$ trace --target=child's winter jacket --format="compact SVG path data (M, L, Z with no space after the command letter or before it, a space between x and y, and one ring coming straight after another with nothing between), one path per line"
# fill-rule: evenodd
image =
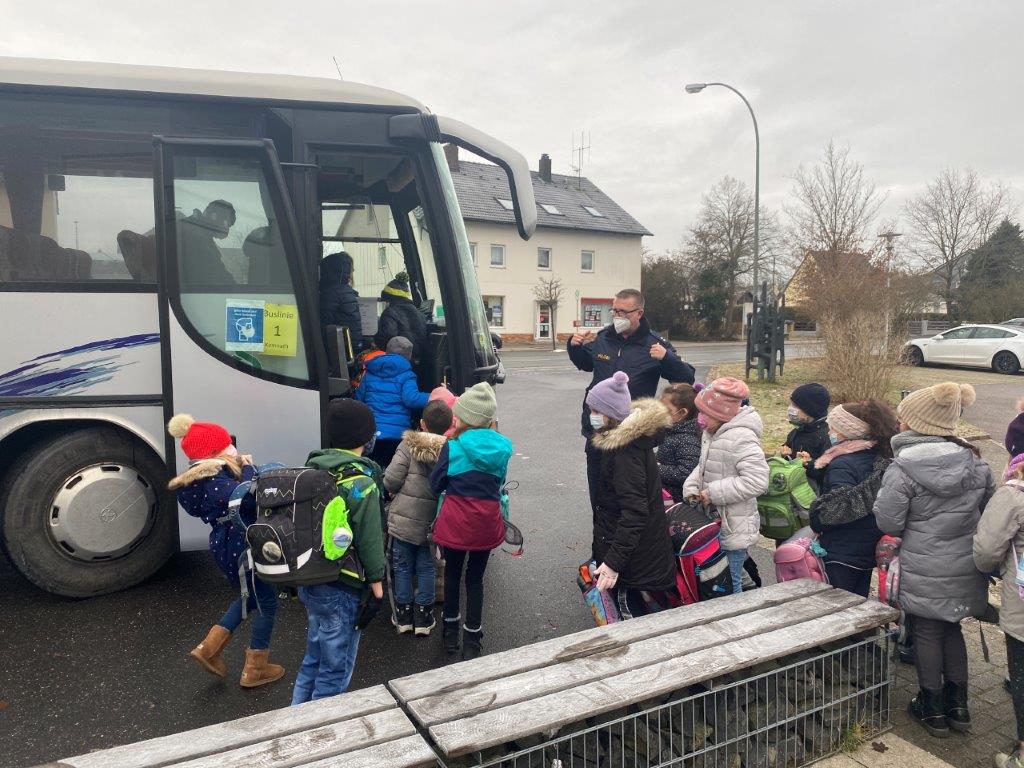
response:
M840 563L854 568L870 570L875 566L875 548L881 534L872 511L889 460L879 456L874 447L864 450L838 456L824 468L823 492L812 504L810 510L811 529L820 534L819 542L826 551L825 561Z
M177 492L177 500L186 513L210 525L209 546L219 568L236 587L240 586L238 557L247 547L243 532L234 527L228 518L228 503L233 492L242 481L252 480L255 476L255 468L248 465L242 466L242 477L238 478L232 473L225 461L218 459L206 459L194 463L184 472L172 479L169 484L169 489ZM249 494L243 500L240 512L244 521L251 524L255 518L255 501Z
M633 401L631 414L619 426L594 432L593 445L600 453L600 472L595 493L595 515L594 556L619 574L619 584L625 587L652 590L669 590L675 586L675 562L664 509L659 470L654 450L671 421L667 408L657 400L645 398Z
M763 426L761 418L751 406L744 406L734 418L719 427L714 436L705 431L703 436L701 460L684 485L684 497L697 496L701 490L707 490L722 519L722 548L731 551L746 549L758 541L761 532L756 498L768 491L769 469L760 442Z
M1003 631L1020 641L1024 641L1024 599L1021 598L1016 580L1016 568L1020 557L1024 552L1024 481L1010 480L992 496L983 513L973 540L973 556L976 567L983 573L998 571L1002 579L1002 596L1000 614L1000 626Z
M683 484L700 461L702 431L694 418L673 424L665 430L661 443L657 450L657 457L662 485L671 495L676 503L683 501Z
M379 439L399 440L412 423L412 411L425 408L430 394L419 391L416 376L409 361L399 354L385 354L368 360L365 373L354 395L355 399L362 401L373 411L377 426Z
M986 579L975 567L972 552L972 541L981 513L994 491L994 481L988 466L970 450L943 438L905 431L892 438L895 459L886 471L873 509L879 528L885 533L902 538L900 553L901 575L899 602L902 609L910 615L957 623L966 617L981 615L987 605Z
M394 496L388 508L388 529L391 536L407 543L418 545L426 544L428 531L437 513L437 494L430 488L430 477L446 438L429 432L406 431L384 476L385 489Z
M822 418L796 427L788 433L784 444L792 450L791 458L796 459L799 452L807 452L810 456L812 462L817 459L831 447L829 436L829 430L826 420Z
M343 574L339 574L339 581L356 589L362 589L369 583L381 581L385 573L385 560L382 527L382 508L380 490L381 469L372 460L342 449L326 449L312 452L305 463L307 467L329 471L335 478L348 510L348 521L353 533L352 545L357 553L364 572L364 581Z
M442 448L430 477L430 486L435 494L445 493L433 530L434 543L453 549L468 551L484 551L494 549L504 541L505 527L501 512L500 498L513 448L510 439L491 429L478 428L465 431L459 437L448 440Z

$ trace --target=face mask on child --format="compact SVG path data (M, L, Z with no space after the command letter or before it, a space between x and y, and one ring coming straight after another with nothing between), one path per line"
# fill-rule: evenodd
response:
M364 445L363 450L364 455L368 454L373 452L377 439L377 433L375 433L368 442Z
M236 446L230 443L229 445L223 452L224 455L229 457L234 458L238 456L238 452Z
M841 442L838 436L830 432L829 438L831 445L834 446Z
M604 417L600 414L591 412L589 416L590 424L592 428L596 430L603 429L605 425Z
M798 408L790 407L787 411L787 418L790 423L795 426L802 426L805 422Z
M620 317L614 317L613 322L614 329L619 335L627 331L631 328L631 323L628 318Z
M698 426L702 429L706 430L709 425L707 418L703 412L697 414L696 419Z

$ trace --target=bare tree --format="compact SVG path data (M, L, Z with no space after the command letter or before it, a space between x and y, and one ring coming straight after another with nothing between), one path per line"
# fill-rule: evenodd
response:
M912 228L911 248L916 256L941 282L943 295L950 313L955 314L955 293L964 269L969 252L985 241L1001 220L1009 215L1013 206L1012 196L1006 187L996 182L985 187L972 169L961 170L946 168L928 185L923 192L906 203L904 213Z
M866 241L875 234L869 230L886 196L878 191L872 182L865 180L862 165L851 158L849 147L837 147L831 139L826 145L819 163L809 169L801 165L795 175L792 193L796 200L792 206L786 206L785 210L792 222L792 240L800 250L821 252L834 256L861 251Z
M545 279L541 277L533 288L533 292L540 305L548 309L550 315L551 341L553 350L557 348L556 317L557 310L564 293L564 289L561 280L553 277Z

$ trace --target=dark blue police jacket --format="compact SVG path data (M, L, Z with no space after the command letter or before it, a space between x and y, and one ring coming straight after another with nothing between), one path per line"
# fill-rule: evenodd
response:
M651 330L646 318L642 316L638 329L627 338L615 332L613 324L603 328L592 343L573 346L570 340L567 344L569 358L579 370L593 372L593 378L587 388L587 394L596 383L609 378L617 371L624 371L629 377L628 387L632 398L654 397L657 391L659 379L664 378L672 383L693 383L695 375L694 367L681 360L671 343ZM582 434L589 438L593 431L589 422L589 409L584 402L581 419ZM659 343L669 351L660 361L650 356L650 348Z

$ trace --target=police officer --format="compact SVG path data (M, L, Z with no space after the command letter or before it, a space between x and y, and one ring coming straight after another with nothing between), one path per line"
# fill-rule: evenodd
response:
M664 378L672 383L693 383L695 374L693 366L681 360L671 343L652 331L644 315L644 296L637 289L623 289L616 294L612 307L613 324L596 333L589 331L574 334L568 342L567 350L571 361L580 370L594 373L587 392L597 383L611 377L617 371L624 371L629 377L629 388L632 399L656 396L659 379ZM592 447L591 439L594 429L591 424L589 409L584 402L582 413L582 433L586 440L587 476L592 508L600 464L599 452Z

